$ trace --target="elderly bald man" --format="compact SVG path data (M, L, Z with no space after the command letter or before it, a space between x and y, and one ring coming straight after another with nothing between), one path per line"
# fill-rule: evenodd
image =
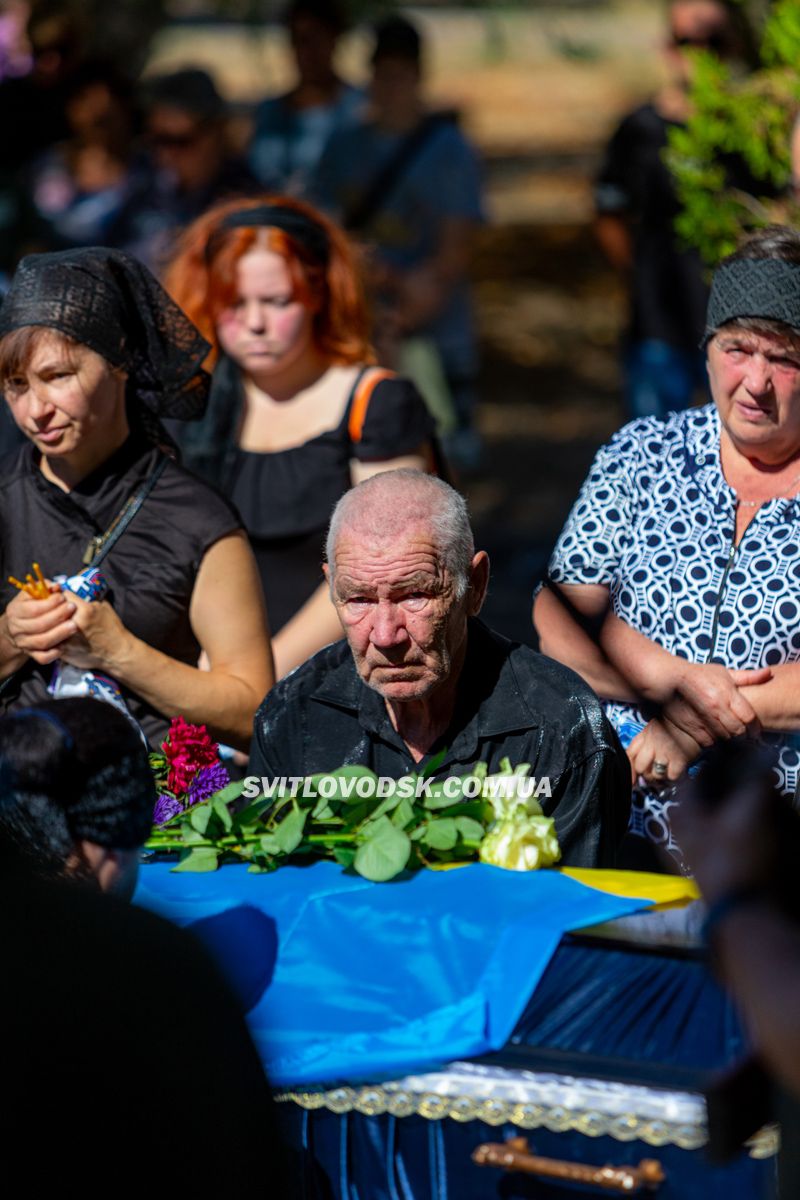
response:
M498 771L501 758L530 763L533 776L549 783L536 791L546 814L554 816L564 865L612 866L629 819L631 768L592 690L571 670L489 630L478 618L487 590L490 565L485 551L476 552L464 499L445 483L421 472L405 469L377 474L347 492L334 509L328 537L326 575L346 638L321 650L272 689L256 715L250 773L269 779L307 775L349 764L366 765L380 776L396 778L423 769L435 754L445 753L434 774L437 779L468 773L479 760Z

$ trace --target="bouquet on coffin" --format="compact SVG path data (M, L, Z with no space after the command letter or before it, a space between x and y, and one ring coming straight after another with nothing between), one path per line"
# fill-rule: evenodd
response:
M227 862L246 862L252 872L272 871L284 864L310 858L328 858L374 882L388 881L406 870L478 860L514 870L530 870L551 865L561 856L552 818L543 815L526 763L513 768L505 758L498 773L489 775L486 763L478 763L469 774L438 781L432 778L442 758L432 760L421 773L396 780L381 779L366 767L348 766L299 780L266 782L253 777L231 783L219 757L219 749L202 726L191 725L176 717L159 754L150 755L159 794L148 850L180 855L175 871L210 871Z

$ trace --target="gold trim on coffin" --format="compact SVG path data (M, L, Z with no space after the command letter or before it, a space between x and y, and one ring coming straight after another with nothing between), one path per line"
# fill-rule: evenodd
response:
M670 1145L692 1151L705 1145L707 1141L706 1127L700 1124L674 1124L660 1120L642 1119L632 1112L613 1116L590 1110L570 1110L560 1106L547 1106L494 1099L484 1100L466 1096L454 1097L397 1090L388 1091L378 1085L356 1089L344 1087L322 1092L290 1092L275 1096L278 1102L291 1102L307 1110L326 1109L338 1115L355 1112L368 1116L388 1114L400 1118L417 1115L429 1120L452 1119L461 1122L480 1120L491 1126L511 1124L523 1129L545 1128L556 1133L577 1132L589 1137L608 1136L623 1142L640 1141L655 1147ZM779 1148L779 1133L776 1126L766 1126L747 1143L751 1158L765 1159L775 1155Z

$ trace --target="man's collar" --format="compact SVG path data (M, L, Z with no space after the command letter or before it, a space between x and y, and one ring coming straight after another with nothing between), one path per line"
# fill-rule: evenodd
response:
M480 739L537 726L540 722L520 688L508 651L512 642L491 630L478 619L470 619L468 626L467 651L457 689L455 710L451 724L456 733L450 748L469 756L467 743L477 745ZM341 663L330 671L311 695L311 699L359 714L360 725L368 732L385 734L392 727L383 698L359 678L349 649Z

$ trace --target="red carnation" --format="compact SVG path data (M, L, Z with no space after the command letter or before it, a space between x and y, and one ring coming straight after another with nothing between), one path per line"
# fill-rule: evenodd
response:
M215 764L218 760L219 749L217 743L213 742L204 725L195 725L187 723L182 717L174 717L169 732L162 746L168 765L168 788L174 795L180 796L187 792L196 774L201 768Z

